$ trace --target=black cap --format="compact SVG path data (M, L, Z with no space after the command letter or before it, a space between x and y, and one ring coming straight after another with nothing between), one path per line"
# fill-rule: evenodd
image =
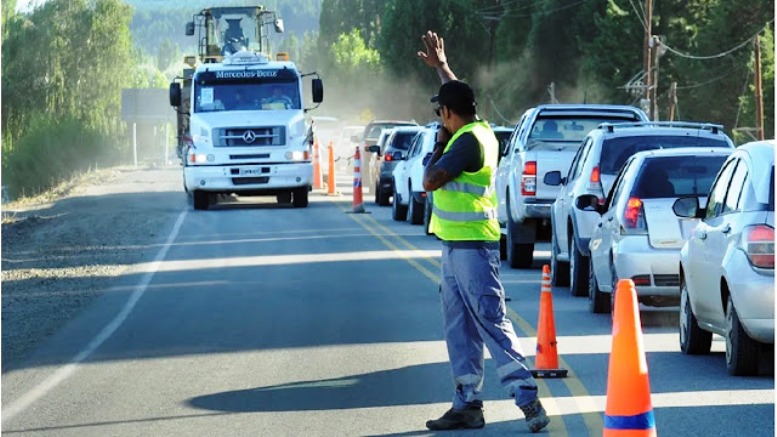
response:
M474 92L470 86L463 81L454 80L446 83L441 86L437 95L431 97L431 102L444 106L461 116L474 115L476 112L476 104Z

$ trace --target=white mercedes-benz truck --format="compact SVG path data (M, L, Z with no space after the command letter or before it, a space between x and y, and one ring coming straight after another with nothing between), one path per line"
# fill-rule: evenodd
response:
M313 182L313 169L309 123L307 122L303 96L303 77L317 74L302 75L282 54L273 61L265 54L242 46L204 58L184 83L174 81L170 87L170 102L178 111L185 123L179 123L184 184L194 209L203 210L216 203L220 195L259 196L276 196L279 203L291 203L296 207L306 207ZM320 78L314 77L310 88L313 102L320 103L323 99L323 85Z

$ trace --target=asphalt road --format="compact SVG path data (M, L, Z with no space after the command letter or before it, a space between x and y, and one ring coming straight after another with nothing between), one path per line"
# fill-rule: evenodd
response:
M156 259L137 267L106 294L37 350L27 366L3 376L3 434L75 436L221 435L300 436L434 436L423 425L449 408L452 390L437 289L440 243L434 238L423 235L420 227L391 221L390 208L377 208L365 190L368 214L352 214L347 174L338 187L342 197L314 193L307 209L279 206L267 199L251 199L218 206L210 211L182 211L166 244L157 247ZM691 357L679 353L676 309L643 309L641 316L657 432L669 436L774 436L774 360L765 359L763 375L749 378L729 377L725 371L724 341L716 336L711 355ZM552 290L560 365L570 371L566 379L540 379L540 394L552 419L547 434L555 436L601 435L612 328L611 316L589 314L586 299L571 297L566 287ZM521 336L526 355L534 356L542 263L549 263L548 245L538 245L533 270L502 269L510 316ZM481 431L439 434L485 436L527 432L520 413L499 387L493 363L486 359L486 427Z

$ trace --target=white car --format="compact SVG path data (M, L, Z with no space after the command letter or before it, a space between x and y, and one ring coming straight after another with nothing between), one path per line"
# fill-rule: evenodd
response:
M733 149L733 142L723 131L723 126L688 122L649 122L643 123L604 124L588 133L576 153L567 172L554 171L546 173L545 183L550 186L561 186L558 195L551 208L551 285L568 286L573 296L588 296L589 244L593 230L601 217L594 211L585 211L575 207L575 199L584 194L596 195L599 203L603 205L618 172L628 158L638 151L687 147L720 147Z
M678 269L679 253L694 225L693 221L676 217L671 207L678 197L705 197L724 160L734 151L729 148L679 148L639 152L628 159L614 181L612 189L604 205L600 205L598 195L585 194L577 198L577 208L602 212L600 220L594 227L591 238L588 285L590 310L595 313L609 312L611 308L611 295L619 279L630 279L634 282L639 301L647 305L658 306L676 305L679 301L679 280Z
M701 219L680 252L680 345L684 354L704 354L710 352L712 333L726 338L726 364L731 375L752 375L758 373L759 356L763 345L774 345L774 228L775 140L763 142L754 142L741 146L727 159L710 191L706 208L701 208L695 198L679 199L672 208L678 216Z
M412 224L423 224L427 194L423 187L423 178L425 166L423 161L426 156L432 152L436 139L437 127L430 128L428 127L421 130L415 137L408 151L402 153L401 159L397 163L393 171L393 185L392 218L397 221L407 220Z

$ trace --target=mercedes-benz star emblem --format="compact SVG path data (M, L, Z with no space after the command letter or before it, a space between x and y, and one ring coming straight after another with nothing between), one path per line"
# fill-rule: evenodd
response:
M245 142L250 144L254 142L256 138L256 134L251 130L246 130L242 137Z

